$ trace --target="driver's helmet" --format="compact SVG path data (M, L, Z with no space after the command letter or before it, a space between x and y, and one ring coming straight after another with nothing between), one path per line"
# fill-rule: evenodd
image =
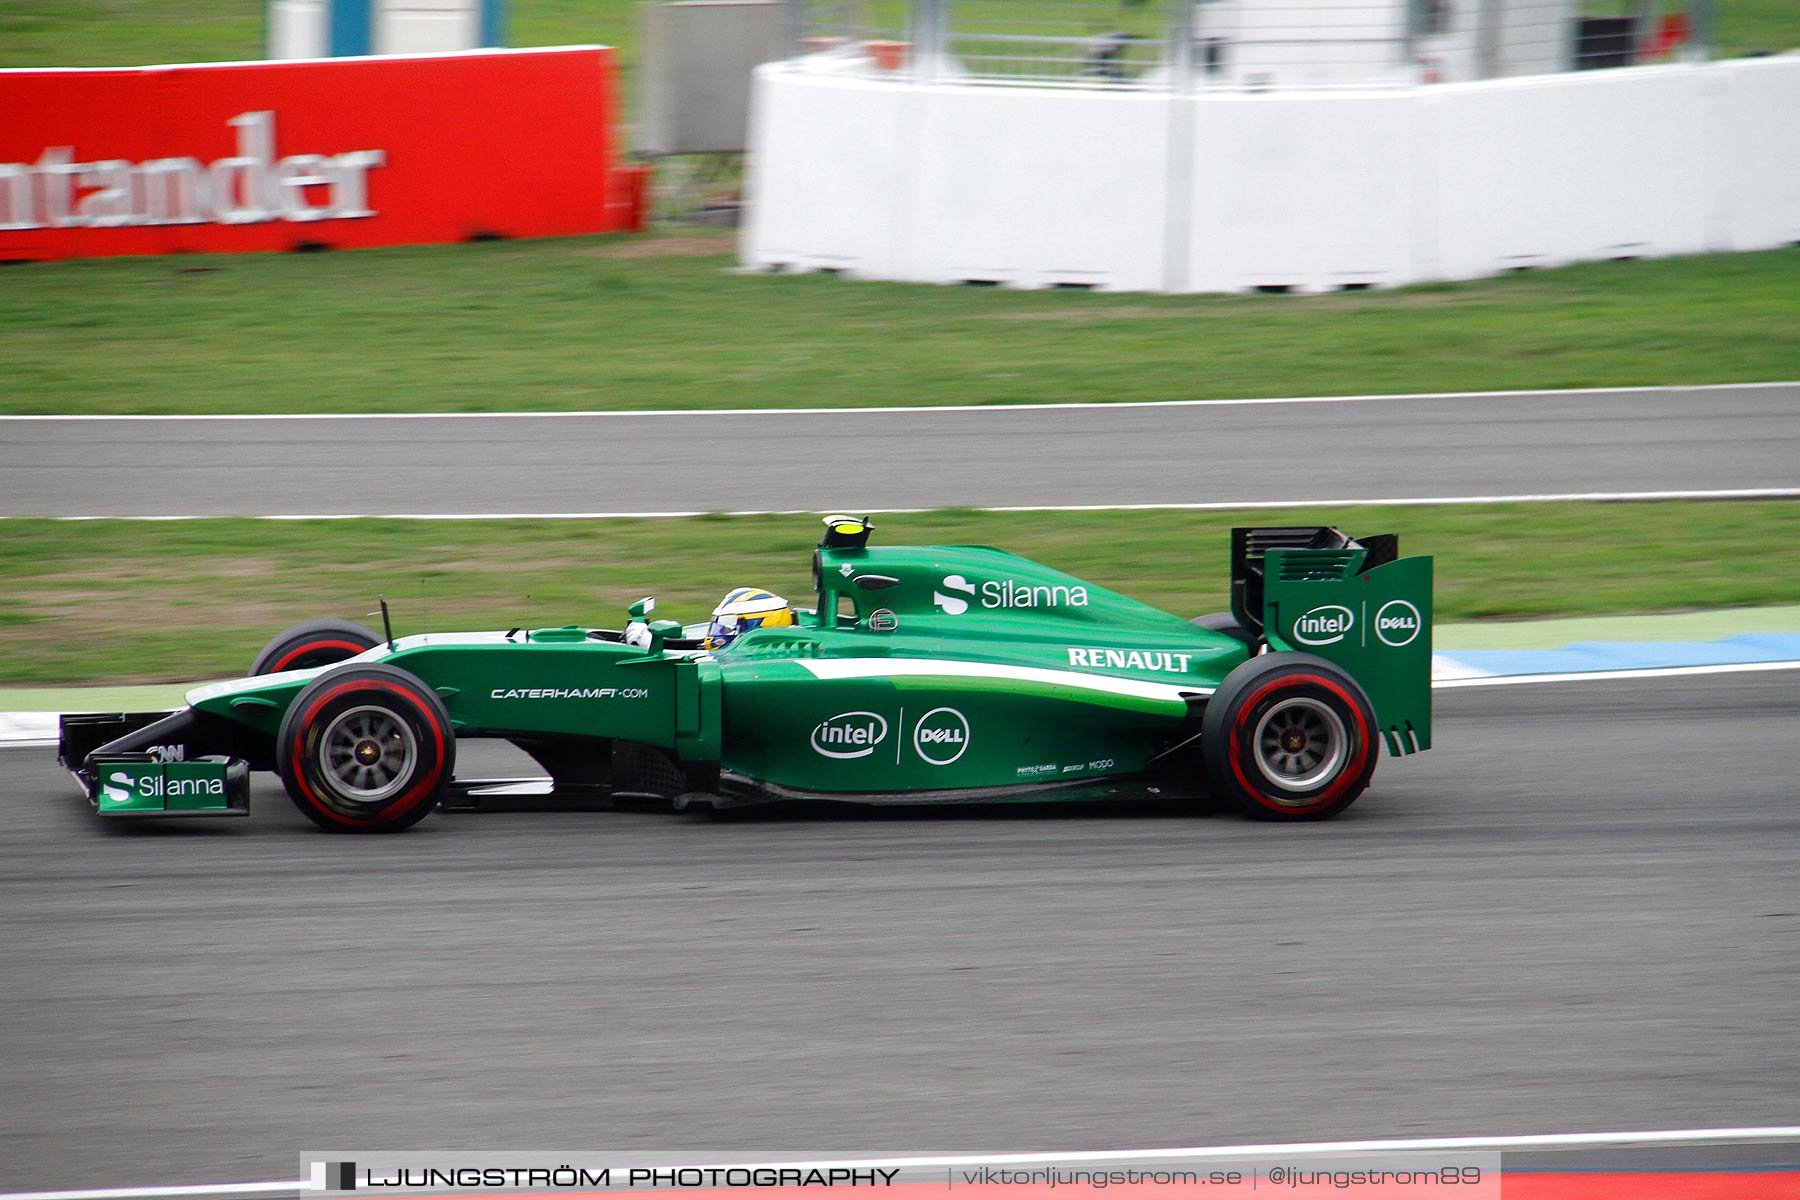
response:
M707 649L718 649L729 645L737 636L749 630L764 627L792 626L796 623L793 610L788 607L785 599L767 590L741 586L730 591L713 611L712 619L702 646Z

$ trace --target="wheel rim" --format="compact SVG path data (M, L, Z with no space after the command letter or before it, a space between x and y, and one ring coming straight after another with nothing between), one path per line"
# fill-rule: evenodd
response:
M373 705L350 708L330 721L320 741L319 762L333 789L348 799L364 803L377 803L395 794L407 784L418 758L417 741L410 726L391 710Z
M1341 769L1347 755L1348 743L1344 722L1332 707L1311 697L1293 697L1274 704L1258 721L1252 739L1256 767L1265 778L1278 787L1291 791L1307 791L1330 781Z

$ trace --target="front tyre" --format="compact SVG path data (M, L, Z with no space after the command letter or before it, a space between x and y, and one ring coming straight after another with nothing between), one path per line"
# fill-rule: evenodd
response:
M319 667L347 660L379 644L380 640L373 631L357 623L333 619L303 622L288 628L271 639L253 661L249 674L255 676L284 671Z
M1208 703L1202 723L1202 755L1212 790L1245 814L1263 820L1319 820L1341 813L1367 788L1380 753L1373 709L1359 685L1338 667L1316 656L1280 651L1250 659L1229 674Z
M431 811L452 777L455 754L454 731L442 699L416 676L390 665L345 666L320 674L297 695L283 719L277 741L276 769L297 809L322 828L335 832L398 832L416 823Z

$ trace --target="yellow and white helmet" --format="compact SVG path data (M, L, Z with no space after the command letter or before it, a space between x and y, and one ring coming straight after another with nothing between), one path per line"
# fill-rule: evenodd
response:
M796 623L794 614L784 598L767 590L753 587L738 587L729 592L714 610L703 646L707 649L718 649L729 645L737 636L751 629L766 627L792 626Z

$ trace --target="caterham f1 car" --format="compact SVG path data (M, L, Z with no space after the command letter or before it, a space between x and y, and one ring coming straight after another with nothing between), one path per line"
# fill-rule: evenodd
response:
M1431 559L1399 557L1395 535L1354 539L1331 527L1240 528L1231 535L1231 611L1188 620L1023 558L984 546L871 547L869 520L834 516L811 559L817 603L727 638L652 617L654 599L633 604L625 630L572 627L392 636L340 621L307 622L273 639L245 678L194 688L179 712L65 715L58 754L106 818L246 815L251 770L275 770L298 809L325 830L376 832L407 828L435 808L483 807L483 798L528 791L603 803L622 795L666 797L680 810L799 800L897 804L1212 796L1257 819L1319 819L1344 811L1367 787L1383 745L1396 757L1430 747ZM464 738L506 738L548 771L538 782L456 779L456 745Z

